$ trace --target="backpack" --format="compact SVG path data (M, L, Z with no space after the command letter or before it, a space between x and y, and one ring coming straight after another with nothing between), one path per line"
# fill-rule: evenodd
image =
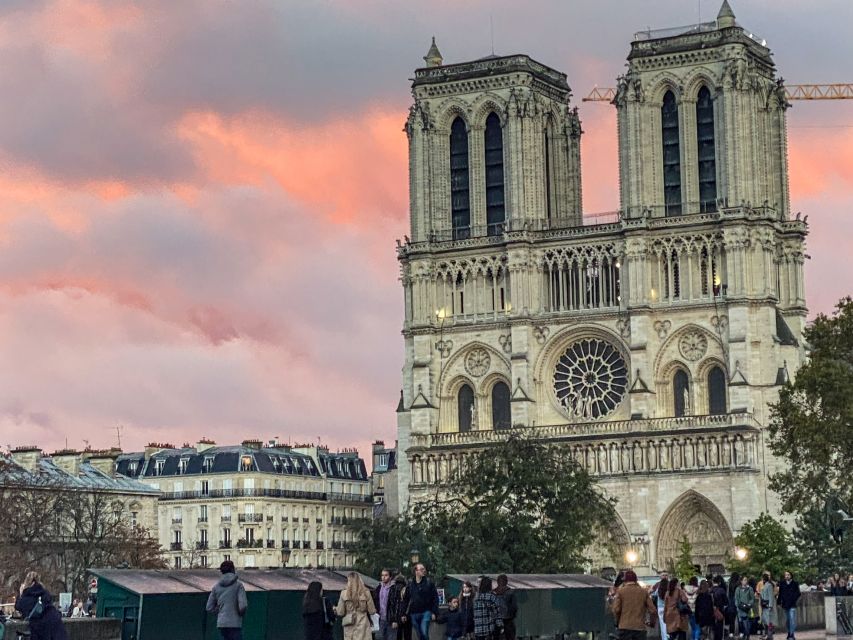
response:
M25 620L27 621L40 619L44 613L44 606L41 597L39 597L37 602L26 617Z

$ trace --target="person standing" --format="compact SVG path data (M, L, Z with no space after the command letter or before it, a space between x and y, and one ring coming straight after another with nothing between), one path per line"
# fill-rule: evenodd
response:
M248 607L248 603L245 588L242 582L238 579L233 561L227 560L222 562L220 566L221 578L213 588L209 596L206 607L207 611L217 615L217 627L223 640L242 640L242 621Z
M686 634L689 628L689 606L687 603L687 597L683 590L679 587L679 582L677 578L671 578L668 587L665 597L664 619L666 624L666 629L668 636L674 640L686 640Z
M471 582L465 580L459 595L460 609L466 621L466 625L465 636L474 634L474 612L473 605L476 594L476 590Z
M332 640L332 631L334 620L334 612L330 610L329 601L324 597L322 585L319 581L313 581L309 584L303 600L303 607L302 611L304 634L305 640Z
M668 573L664 571L660 573L660 581L652 588L652 600L656 606L660 633L660 640L668 640L668 636L666 628L666 624L664 618L665 604L665 600L668 589L669 581Z
M748 576L744 575L741 579L741 583L735 591L735 604L737 611L738 621L739 637L743 640L748 640L751 632L751 622L752 612L755 602L755 593L753 588L749 583Z
M406 579L402 574L398 574L395 579L391 591L389 595L388 614L391 621L392 633L396 632L395 640L411 640L412 634L411 624L407 621L406 614L408 606L408 591Z
M21 585L15 607L28 622L31 640L67 640L67 636L60 611L54 606L52 595L42 586L38 573L30 570L26 575Z
M615 594L611 608L617 624L618 634L618 640L646 640L646 616L657 616L657 611L651 598L644 588L638 584L636 573L632 570L627 570L624 576L624 581Z
M502 625L502 611L498 599L492 591L493 586L491 578L483 576L480 580L478 593L474 600L474 614L475 628L474 632L476 640L495 640L499 635Z
M775 601L776 597L775 590L775 586L769 572L764 572L762 579L762 584L760 589L761 615L761 620L765 630L765 636L768 640L772 640L775 627Z
M508 577L504 574L497 576L497 586L494 592L497 597L501 607L503 623L503 634L504 640L516 640L516 631L515 620L517 616L518 609L515 591L508 586Z
M372 595L357 573L351 571L347 577L347 583L345 589L341 592L338 604L335 609L335 613L341 620L345 640L372 640L373 625L370 616L376 613Z
M741 577L737 572L733 572L728 582L727 593L727 604L726 608L723 612L725 617L725 623L729 629L729 637L732 638L738 633L738 620L737 609L735 603L735 593L741 582Z
M417 564L415 568L415 578L409 582L407 587L408 593L408 606L407 615L420 640L429 640L429 631L430 623L435 620L438 613L438 596L436 587L428 577L424 564Z
M715 613L715 609L719 610L715 605L710 585L707 580L703 580L699 585L695 598L694 609L694 621L699 633L699 637L703 640L711 640L712 633L718 617ZM722 626L722 620L720 622Z
M390 569L382 569L380 576L380 582L373 592L374 606L379 615L379 640L392 640L397 635L392 625L393 621L389 618L389 599L393 584L392 575Z
M455 596L449 600L448 610L444 614L440 614L437 620L439 624L446 624L445 632L446 640L460 640L465 636L466 622L463 612L459 609L459 598Z
M689 619L690 637L691 640L699 640L700 628L696 621L695 608L696 599L698 594L699 586L698 578L692 575L684 589L690 609Z
M778 602L785 613L788 639L794 640L796 629L796 607L801 593L799 583L793 577L791 571L785 571L782 580L779 585L779 589Z
M719 611L721 615L715 615L713 627L713 634L714 640L723 640L725 625L725 611L729 609L732 605L728 595L723 577L718 574L712 578L711 596L715 609Z

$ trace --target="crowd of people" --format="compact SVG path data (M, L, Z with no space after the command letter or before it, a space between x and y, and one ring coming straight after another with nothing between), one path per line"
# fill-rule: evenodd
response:
M509 587L506 574L498 576L496 586L490 577L481 577L476 586L466 580L458 593L448 597L446 610L440 611L438 590L422 563L414 567L414 576L410 579L389 569L381 570L379 583L372 591L367 588L358 573L349 573L346 588L341 593L336 607L323 596L322 587L318 581L311 584L304 598L303 609L305 640L331 640L331 631L335 620L339 618L343 627L345 640L372 640L375 631L377 640L428 640L432 623L443 625L446 640L515 640L515 620L518 609L514 591Z
M657 583L649 587L640 586L634 570L619 573L608 597L619 631L620 640L644 640L648 629L660 626L661 640L721 640L728 639L749 640L752 635L769 640L773 638L779 615L784 615L787 640L795 640L797 624L797 604L802 593L812 590L808 585L801 586L790 571L785 571L778 583L767 570L758 579L733 573L727 582L721 575L691 578L685 583L662 572ZM834 590L831 595L849 595L846 580L836 574L832 580Z

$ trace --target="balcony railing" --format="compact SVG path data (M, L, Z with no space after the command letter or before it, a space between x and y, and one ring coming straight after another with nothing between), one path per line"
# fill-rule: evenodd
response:
M256 497L288 498L293 499L323 501L327 500L327 495L323 492L265 488L256 489L227 489L211 490L205 494L200 491L163 492L160 498L164 500L177 500L207 498Z
M245 513L241 514L238 514L238 522L243 523L261 523L265 520L263 514L250 514Z
M197 521L200 524L208 523L208 517L206 516L200 516Z
M367 496L358 494L348 493L342 493L332 492L328 494L330 502L341 502L364 503L372 502L372 496L368 495Z
M332 550L341 550L343 547L343 543L340 541L332 541L331 546Z
M264 543L263 539L251 540L242 539L242 538L237 540L236 546L238 549L251 548L263 548Z
M173 525L182 524L182 517L176 517L178 518L173 517L172 519L172 523Z
M318 541L316 544L316 549L319 550L323 550L324 548L324 542L322 541Z
M182 543L180 542L172 542L170 545L170 550L173 551L181 551L182 549Z
M477 445L506 440L513 434L522 434L545 440L579 438L594 435L621 435L692 430L714 429L742 426L756 429L761 427L751 413L641 419L553 425L549 426L523 427L501 430L476 430L465 432L457 432L426 434L412 434L412 447L454 446L461 445Z
M275 548L275 541L273 540L266 540L266 547L269 548Z
M200 541L196 543L196 549L201 550L207 550L209 547L209 543L206 541Z
M220 521L224 523L229 523L233 520L231 515L223 515L221 516L220 517Z
M228 540L224 541L220 541L219 546L220 549L230 549L232 548L232 544L231 540Z
M311 547L311 543L309 540L305 540L302 544L303 544L303 549L310 549Z
M301 541L295 540L292 543L292 548L295 549L300 549L301 547Z

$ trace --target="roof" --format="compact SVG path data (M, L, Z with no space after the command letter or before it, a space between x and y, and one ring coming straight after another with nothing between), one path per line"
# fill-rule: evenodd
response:
M367 480L366 466L358 456L351 453L322 453L318 454L319 466L311 456L283 447L266 447L256 448L239 445L210 447L201 451L193 447L177 449L163 449L151 455L147 460L142 452L123 453L119 456L116 463L118 473L131 477L188 476L246 471L298 476L318 476L322 473L330 477L357 480ZM251 461L247 468L243 465L246 460Z
M159 495L159 491L141 482L118 474L112 476L95 467L88 460L81 460L78 466L77 476L61 468L49 457L39 457L36 472L31 472L17 464L8 457L2 457L4 464L0 466L0 482L19 485L52 487L57 486L77 490L81 490Z
M136 594L146 595L155 594L208 593L221 577L220 571L212 569L180 570L145 570L91 569L89 573ZM247 591L305 591L311 581L320 581L326 591L341 591L346 585L346 573L327 570L278 569L274 570L250 570L237 572ZM360 573L362 579L369 588L375 587L378 582Z
M508 579L508 586L516 590L543 590L566 589L599 588L611 588L612 583L599 577L587 574L506 574ZM475 585L480 578L481 574L454 574L447 576L461 582L470 581ZM497 574L493 575L486 574L494 580Z
M504 56L490 56L472 61L416 69L413 86L448 82L515 73L529 73L560 95L567 96L570 92L566 74L538 62L524 54L517 54Z

